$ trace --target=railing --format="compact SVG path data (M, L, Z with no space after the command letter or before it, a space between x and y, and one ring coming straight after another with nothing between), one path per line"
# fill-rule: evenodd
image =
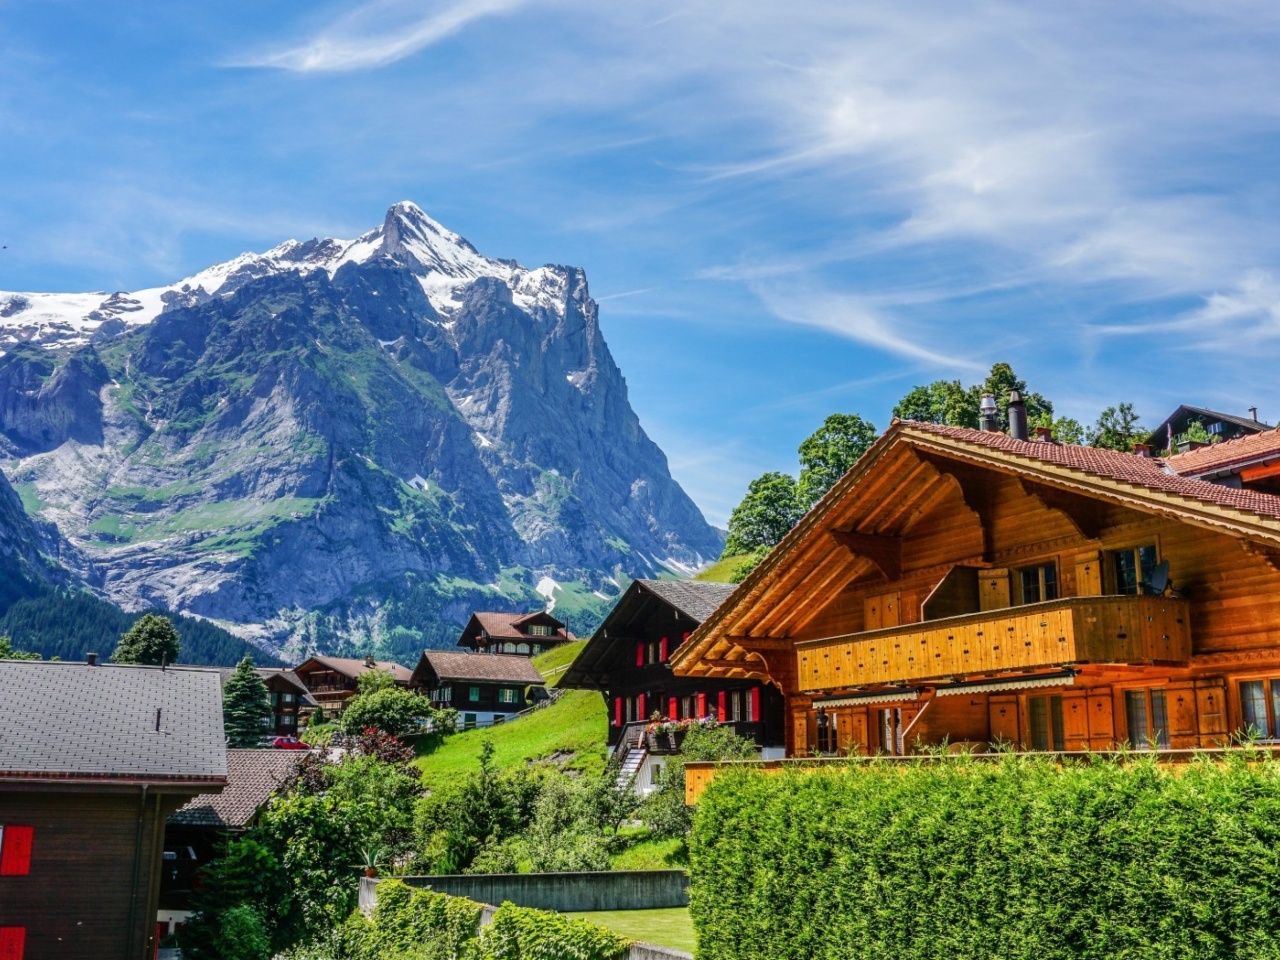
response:
M1079 663L1183 662L1191 657L1189 605L1185 600L1150 596L1111 596L1073 598L960 616L827 639L796 643L798 687L805 691L839 690L878 684L890 684Z
M630 748L637 745L643 740L649 752L658 755L679 753L688 730L681 730L671 733L645 734L650 721L636 721L625 724L614 739L612 733L619 728L611 728L612 748L616 755L623 755ZM739 736L753 741L760 746L765 746L763 741L764 729L763 724L757 721L724 721L718 725L727 728Z

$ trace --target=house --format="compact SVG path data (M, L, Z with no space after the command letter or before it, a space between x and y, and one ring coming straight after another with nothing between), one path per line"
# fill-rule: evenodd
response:
M296 736L301 719L318 706L299 677L291 669L272 667L254 667L267 688L273 716L269 726L264 727L263 733L278 736ZM218 671L224 687L236 668L220 667L189 667L182 665L176 669L197 669Z
M1172 452L1183 452L1195 445L1183 438L1193 423L1200 423L1214 442L1229 440L1272 429L1270 425L1257 419L1257 408L1251 408L1247 417L1182 404L1150 433L1145 443L1154 450Z
M433 708L457 710L460 729L494 726L531 705L530 687L541 691L545 679L527 658L509 655L426 650L412 674L409 686L430 698Z
M390 673L398 685L408 686L411 674L407 668L397 663L386 661L376 661L370 656L362 660L321 656L313 656L292 670L316 704L331 719L341 714L347 700L356 694L358 676L374 669Z
M608 743L611 752L622 757L623 776L641 795L651 792L667 757L678 752L683 733L646 735L651 719L685 721L713 717L756 742L766 759L784 755L785 704L778 690L751 678L710 679L677 677L671 672L670 661L685 639L734 592L734 585L704 581L633 580L558 683L559 687L598 690L603 695L609 716Z
M771 685L787 699L787 754L836 753L851 749L897 755L925 746L966 743L980 750L1000 741L1027 750L1101 750L1125 743L1138 750L1219 746L1241 730L1274 741L1280 732L1280 496L1181 475L1162 459L970 429L897 421L694 633L672 659L675 674L692 679L753 678Z
M486 612L473 612L459 639L458 645L476 652L512 654L531 656L539 654L575 639L564 623L545 611L521 614Z
M1259 433L1244 434L1235 439L1204 446L1171 456L1167 461L1170 468L1181 475L1235 488L1280 494L1280 429L1270 429Z
M220 792L197 795L169 817L164 828L164 858L160 881L160 900L156 921L163 934L171 933L191 916L190 900L198 871L221 854L228 837L245 831L256 823L262 810L276 791L296 778L305 752L264 749L227 749L226 754L226 785Z
M0 661L0 956L8 960L148 959L155 956L165 820L196 795L218 792L226 783L221 688L217 672L99 664L92 655L90 663Z

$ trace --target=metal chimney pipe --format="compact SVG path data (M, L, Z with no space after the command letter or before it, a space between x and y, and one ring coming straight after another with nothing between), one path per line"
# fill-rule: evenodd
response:
M1024 441L1028 440L1028 427L1026 409L1020 391L1013 389L1010 394L1008 406L1009 434L1013 439Z
M1257 413L1258 409L1256 406L1248 408L1248 410L1251 415L1252 420L1256 422L1258 421Z
M88 666L98 666L98 654L95 652L90 652L86 654L86 662Z
M998 432L997 406L993 393L983 393L979 405L979 429L984 432Z

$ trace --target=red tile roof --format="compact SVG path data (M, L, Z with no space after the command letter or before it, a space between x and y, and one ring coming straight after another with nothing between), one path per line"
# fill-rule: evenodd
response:
M1179 474L1196 476L1215 472L1231 465L1244 463L1271 455L1280 456L1280 428L1278 428L1206 446L1169 457L1167 463Z
M935 434L974 445L998 450L1023 458L1054 464L1095 476L1138 485L1153 490L1182 496L1208 504L1224 507L1273 519L1280 519L1280 496L1255 491L1235 489L1168 472L1162 460L1112 450L1047 442L1015 440L1004 434L904 420L903 426L911 430Z
M540 685L545 682L543 676L533 665L528 657L513 655L426 650L414 674L421 679L424 668L429 669L439 680L501 682Z

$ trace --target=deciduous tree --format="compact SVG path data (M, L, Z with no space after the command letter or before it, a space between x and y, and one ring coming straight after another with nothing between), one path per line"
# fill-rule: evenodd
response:
M1147 432L1141 425L1132 403L1121 403L1103 410L1090 433L1089 441L1092 446L1126 452L1131 451L1136 443L1141 442Z
M876 440L877 435L874 425L856 414L835 414L828 416L821 427L800 444L798 451L800 470L797 492L800 507L806 510L819 500L849 469Z
M795 524L801 515L794 478L785 473L769 472L752 481L744 498L731 514L724 556L734 556L748 552L758 547L771 547L777 544Z
M118 664L158 665L175 662L179 654L181 639L172 622L166 617L155 614L145 614L137 620L129 631L123 635L111 657L111 661Z

